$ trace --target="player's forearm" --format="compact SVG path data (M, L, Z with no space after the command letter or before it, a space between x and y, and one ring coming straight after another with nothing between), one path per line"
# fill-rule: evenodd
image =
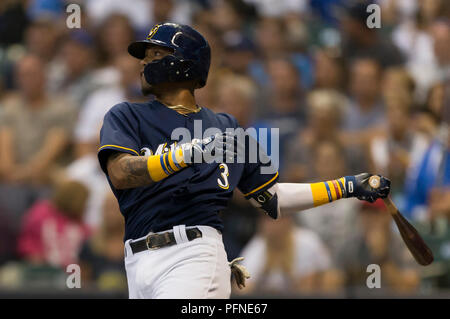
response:
M187 167L182 158L181 148L160 155L142 156L134 156L122 153L113 154L108 161L108 171L111 181L115 188L120 189L133 188L137 187L148 186L154 183L162 180L184 168Z
M132 156L128 154L119 153L111 155L111 156L108 162L108 174L112 183L116 189L121 189L132 188L151 185L153 182L149 174L147 164L148 156Z
M277 192L281 214L287 214L292 213L326 204L339 199L346 197L345 181L344 177L339 179L316 183L277 183Z
M277 183L277 192L279 207L282 214L287 214L294 213L299 211L308 209L314 207L314 203L311 189L310 184L290 183Z

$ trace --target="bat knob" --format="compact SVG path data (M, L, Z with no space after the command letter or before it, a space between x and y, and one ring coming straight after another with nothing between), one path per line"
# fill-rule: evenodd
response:
M376 189L379 188L380 184L380 177L376 175L374 175L369 178L369 184L372 188Z

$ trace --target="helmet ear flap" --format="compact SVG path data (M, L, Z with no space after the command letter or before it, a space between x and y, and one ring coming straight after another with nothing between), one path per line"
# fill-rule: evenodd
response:
M178 63L179 67L177 68L179 69L181 73L187 74L187 76L185 74L185 77L192 76L191 75L193 71L193 62L189 60L179 60Z
M193 68L194 64L192 61L176 57L171 55L164 58L169 58L164 61L165 67L170 81L175 82L180 82L189 80L193 79L195 75L194 73L195 69Z
M187 81L192 79L196 79L197 74L195 72L194 64L192 61L183 59L172 55L168 55L163 58L159 60L154 61L147 64L144 69L144 74L146 81L150 84L157 84L165 82L180 82Z

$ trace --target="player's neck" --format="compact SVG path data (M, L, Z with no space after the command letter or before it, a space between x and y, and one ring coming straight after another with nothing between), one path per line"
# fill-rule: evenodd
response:
M190 109L194 112L198 109L193 92L192 90L182 88L184 89L179 89L162 92L156 95L157 100L169 107L174 106L182 106L186 109Z

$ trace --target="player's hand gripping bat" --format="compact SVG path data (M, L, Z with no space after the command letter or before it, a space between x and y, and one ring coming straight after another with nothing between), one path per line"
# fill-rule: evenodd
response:
M402 238L411 253L416 261L421 265L425 266L431 264L434 259L432 252L426 244L415 228L404 218L395 205L389 196L383 199L383 200L388 210L391 214L398 228ZM380 185L380 177L375 175L370 177L369 182L371 187L377 189Z

